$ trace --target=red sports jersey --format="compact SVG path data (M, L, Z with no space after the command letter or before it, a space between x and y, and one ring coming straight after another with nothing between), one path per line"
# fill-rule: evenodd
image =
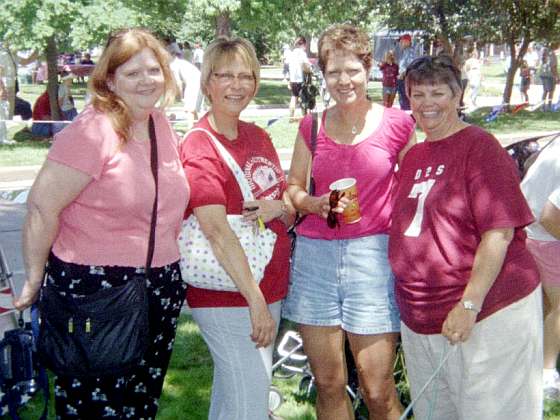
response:
M525 245L525 234L522 228L533 220L532 214L520 190L517 172L512 160L493 137L478 127L470 126L449 137L438 141L417 144L408 153L403 162L394 206L389 249L389 258L396 277L396 294L403 322L413 331L423 334L435 334L440 332L448 313L459 301L469 280L475 254L483 233L491 229L513 227L516 233L508 249L502 269L486 297L478 321L528 295L539 283L537 268Z

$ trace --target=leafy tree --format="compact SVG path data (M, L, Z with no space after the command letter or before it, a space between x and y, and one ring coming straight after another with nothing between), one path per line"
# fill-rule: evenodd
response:
M70 51L78 49L86 49L103 43L111 31L120 28L141 25L163 33L179 27L187 2L183 0L18 0L4 3L0 10L0 36L12 51L27 49L40 51L46 57L48 69L48 88L53 118L60 119L57 101L57 61L59 50ZM169 13L173 11L180 13Z
M391 27L397 29L422 29L435 38L442 40L448 51L453 51L457 56L466 36L474 37L480 45L488 42L507 43L511 56L511 64L508 70L503 96L503 103L510 104L515 72L519 67L530 42L536 40L550 39L558 34L550 30L557 24L560 11L560 2L555 0L396 0L389 2L380 2L378 8L386 17L385 22Z

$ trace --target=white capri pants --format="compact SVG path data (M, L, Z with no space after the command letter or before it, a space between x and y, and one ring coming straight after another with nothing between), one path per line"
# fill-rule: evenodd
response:
M518 420L537 420L543 417L543 402L542 380L543 356L542 291L540 287L524 298L500 310L476 324L469 339L452 350L450 356L440 372L412 409L416 420ZM413 400L442 360L442 352L447 352L450 346L447 339L440 334L427 335L417 334L401 323L401 334Z
M192 317L198 325L202 335L211 353L214 364L214 369L209 420L268 420L268 413L269 391L272 375L272 359L274 347L274 343L265 348L256 348L254 342L249 338L252 328L248 307L219 307L217 308L192 308ZM280 321L281 301L268 305L277 327Z

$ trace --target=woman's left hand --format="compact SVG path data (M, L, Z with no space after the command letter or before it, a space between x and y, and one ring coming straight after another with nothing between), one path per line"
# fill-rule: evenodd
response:
M449 313L443 324L442 331L442 335L447 338L452 345L467 341L471 333L476 321L477 314L473 311L465 309L459 302Z
M285 203L281 200L256 200L254 201L245 201L243 204L243 215L245 219L252 222L257 220L260 217L265 224L274 219L281 217L285 212Z

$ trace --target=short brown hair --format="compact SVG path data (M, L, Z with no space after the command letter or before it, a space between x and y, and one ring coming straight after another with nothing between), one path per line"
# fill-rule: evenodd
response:
M250 68L255 80L255 89L253 95L255 95L258 89L260 81L260 65L257 58L255 50L251 42L242 37L232 38L222 36L215 40L205 49L203 59L201 71L201 87L202 91L211 103L211 98L209 98L207 88L210 79L217 68L223 64L239 58Z
M161 67L164 78L164 94L160 105L164 107L173 103L176 91L176 85L169 66L170 57L162 43L148 30L140 28L129 28L120 30L109 37L105 48L94 69L89 83L89 87L92 97L92 105L99 111L106 113L111 119L113 127L123 142L129 140L132 120L128 107L124 101L109 88L109 82L115 77L115 70L145 48L149 48L154 54Z
M410 96L411 87L415 85L428 85L444 84L448 85L454 96L458 94L462 91L461 72L449 55L442 54L435 57L427 55L415 59L406 69L405 78L406 93Z
M365 69L369 71L372 65L372 53L371 42L366 32L361 29L349 24L337 24L328 28L321 34L318 45L319 57L319 68L324 72L330 55L333 51L340 50L349 52L355 54L362 63Z

